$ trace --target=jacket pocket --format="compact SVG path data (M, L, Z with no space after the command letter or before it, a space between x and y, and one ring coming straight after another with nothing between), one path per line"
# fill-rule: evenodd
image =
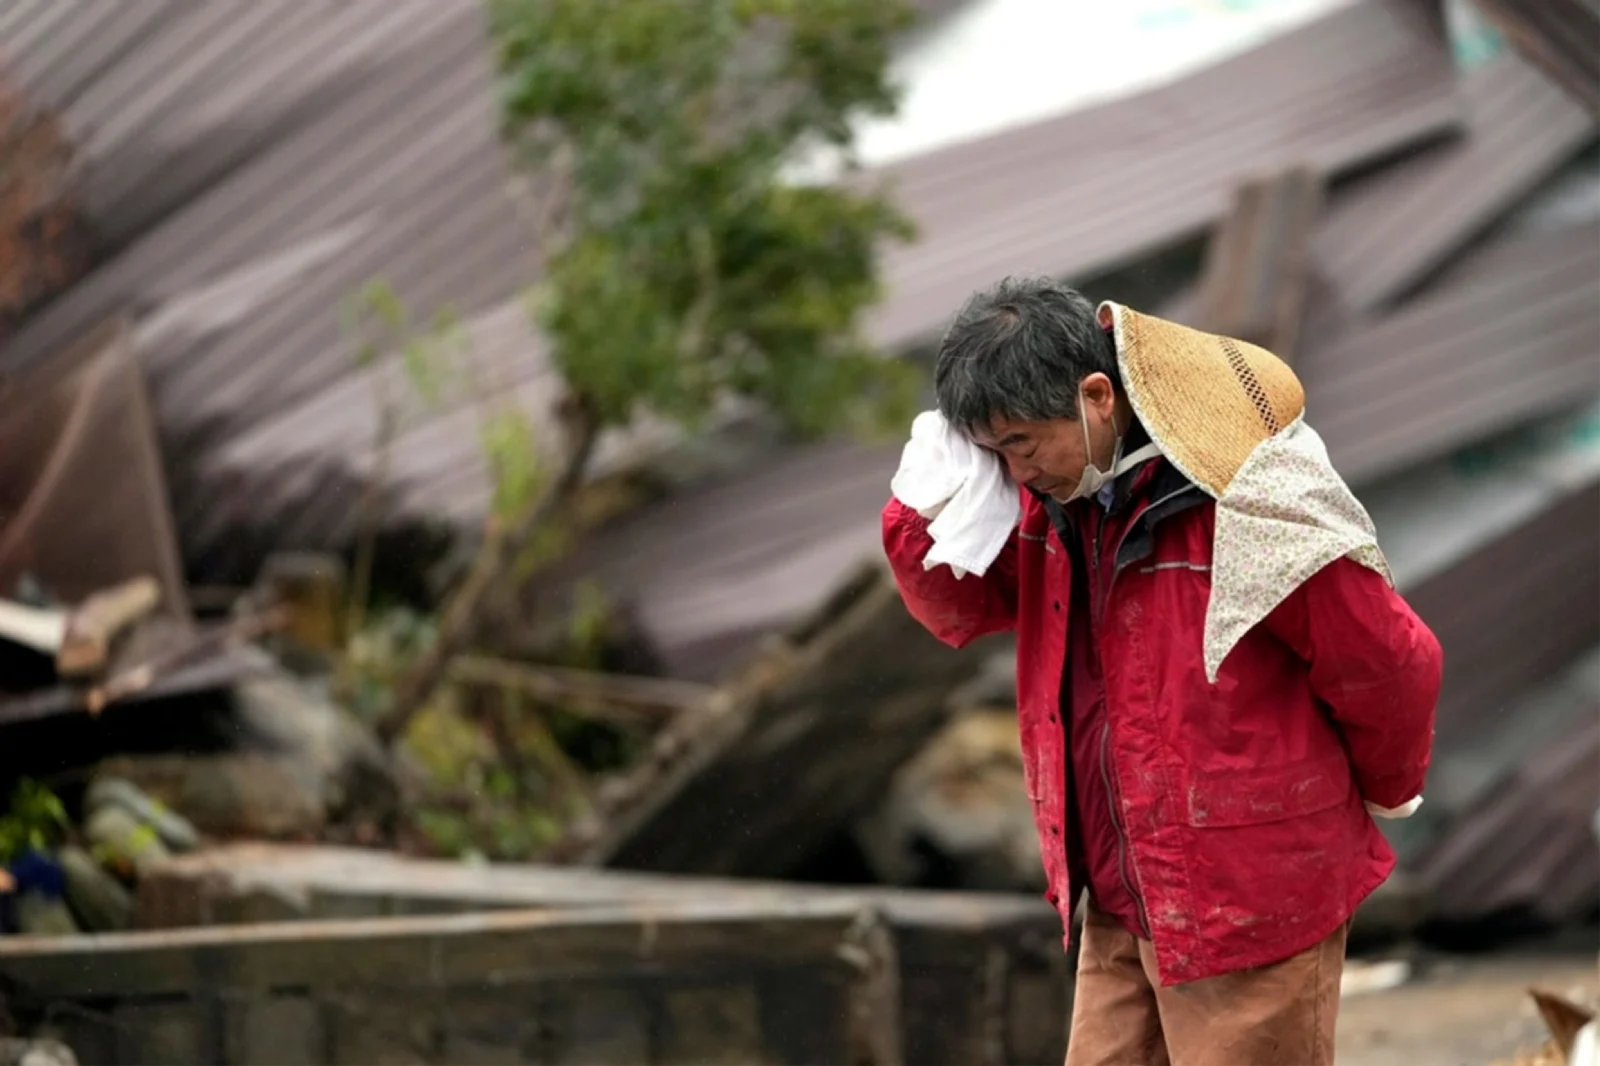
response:
M1197 773L1191 777L1187 797L1188 825L1198 828L1223 828L1269 823L1317 813L1340 805L1348 799L1352 788L1351 769L1343 753L1283 766L1228 772Z

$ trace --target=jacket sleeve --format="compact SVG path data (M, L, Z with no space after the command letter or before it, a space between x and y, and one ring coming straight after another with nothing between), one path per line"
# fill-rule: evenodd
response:
M946 565L924 570L921 562L934 543L928 532L928 520L893 497L882 513L883 545L895 579L909 613L941 641L958 649L983 636L1011 629L1015 623L1017 591L1017 542L1016 531L983 576L970 574L958 579Z
M1363 799L1382 807L1397 808L1421 793L1431 754L1436 706L1442 681L1442 650L1435 636L1380 574L1347 558L1338 559L1302 585L1266 619L1266 625L1309 664L1312 690L1327 707L1345 739Z

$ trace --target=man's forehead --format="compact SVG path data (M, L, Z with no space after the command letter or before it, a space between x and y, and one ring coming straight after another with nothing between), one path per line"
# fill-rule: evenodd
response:
M969 437L978 444L990 447L1002 446L1008 443L1027 439L1035 427L1035 423L1010 419L1003 415L995 415L990 418L987 425L977 425L970 428L968 432Z

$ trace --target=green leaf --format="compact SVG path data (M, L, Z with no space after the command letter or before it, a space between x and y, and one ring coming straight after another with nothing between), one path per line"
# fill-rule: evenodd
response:
M825 141L848 149L856 117L890 112L897 100L888 72L893 37L909 23L912 8L904 2L862 4L855 0L713 0L669 4L654 0L495 0L490 21L503 93L503 127L513 144L560 142L573 164L570 231L548 259L537 315L565 379L608 424L622 424L645 409L697 430L724 395L744 395L765 401L790 427L809 433L871 425L868 408L882 401L886 411L903 391L904 369L888 359L837 357L860 349L859 320L878 298L877 260L884 241L910 239L911 226L880 193L845 187L794 188L779 181L783 166L803 147Z

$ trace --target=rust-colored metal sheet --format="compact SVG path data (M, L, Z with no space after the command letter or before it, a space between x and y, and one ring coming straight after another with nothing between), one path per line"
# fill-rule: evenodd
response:
M160 452L141 369L129 347L126 325L116 322L88 336L39 373L0 384L0 595L11 596L16 582L26 575L38 580L52 596L64 603L77 603L93 593L144 574L160 584L162 610L176 620L187 619L187 604Z
M1600 4L1592 0L1476 0L1476 7L1509 38L1514 47L1586 106L1595 117L1600 118Z
M740 470L617 520L578 550L566 572L589 575L631 607L671 673L702 680L714 679L762 635L783 629L818 608L839 581L862 561L882 552L878 519L899 454L899 446L867 448L841 442L785 448L755 457ZM714 536L716 550L708 550L708 536Z

